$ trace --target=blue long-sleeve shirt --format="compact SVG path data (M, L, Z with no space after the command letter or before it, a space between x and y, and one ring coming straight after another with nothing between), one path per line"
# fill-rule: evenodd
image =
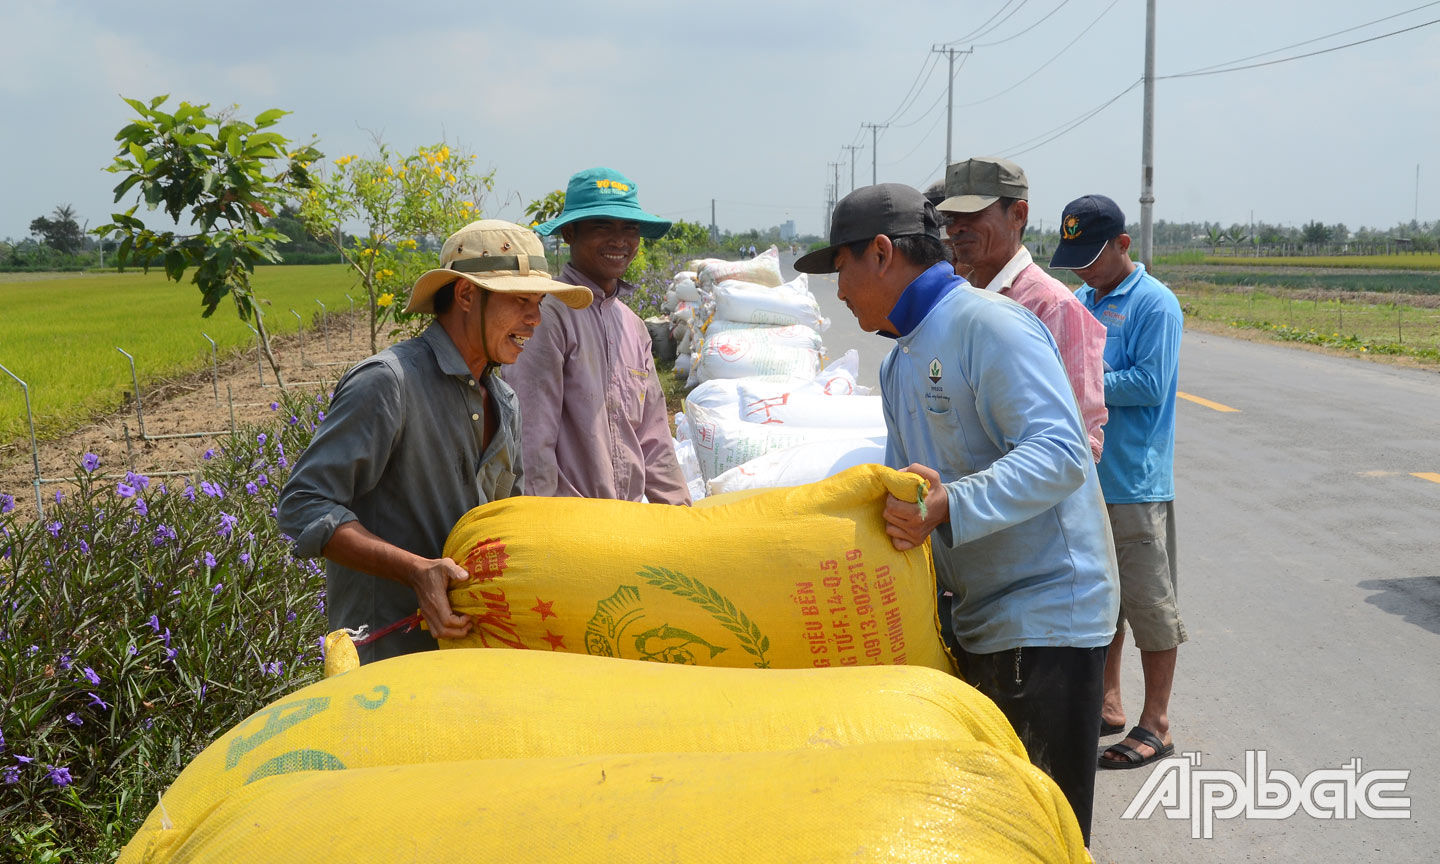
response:
M1110 643L1118 611L1118 586L1102 501L1086 433L1053 338L1034 314L999 294L974 290L941 262L920 275L906 290L889 318L902 335L880 368L882 395L888 432L886 464L899 469L916 462L934 468L946 487L951 518L931 538L940 582L955 594L953 621L961 646L972 653L991 653L1027 646L1096 647Z
M1099 466L1100 483L1107 503L1132 503L1167 501L1174 499L1173 459L1179 352L1183 328L1183 312L1173 293L1137 263L1133 272L1114 289L1097 302L1095 288L1085 285L1076 295L1106 328L1104 391L1109 417L1105 427L1105 451Z

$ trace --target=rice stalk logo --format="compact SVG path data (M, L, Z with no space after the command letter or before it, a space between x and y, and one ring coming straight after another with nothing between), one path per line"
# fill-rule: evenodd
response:
M942 366L937 357L931 359L928 369L928 376L932 383L938 383L942 376Z
M1376 819L1410 819L1410 796L1401 797L1411 772L1407 769L1362 771L1359 756L1337 769L1319 769L1299 778L1289 771L1268 769L1265 750L1246 750L1244 773L1220 769L1199 769L1200 753L1190 752L1160 762L1120 817L1128 820L1148 818L1159 808L1168 819L1189 819L1194 839L1213 839L1215 819L1286 819L1302 810L1314 819L1352 820L1363 816Z
M638 586L620 586L613 595L598 603L596 613L587 624L585 640L587 654L693 665L707 663L728 649L710 642L696 633L665 622L637 633L631 628L647 615ZM756 668L770 668L766 655L771 643L753 621L730 600L700 581L663 568L647 567L636 574L649 584L696 604L736 638L742 650L754 657Z

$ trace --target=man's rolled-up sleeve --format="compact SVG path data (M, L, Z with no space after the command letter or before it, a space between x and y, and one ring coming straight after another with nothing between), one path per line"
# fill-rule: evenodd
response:
M376 487L384 473L403 426L403 405L400 379L394 370L378 360L354 368L337 387L329 410L307 449L299 456L277 504L281 531L294 539L297 557L319 557L340 524L358 519L351 508L354 501Z

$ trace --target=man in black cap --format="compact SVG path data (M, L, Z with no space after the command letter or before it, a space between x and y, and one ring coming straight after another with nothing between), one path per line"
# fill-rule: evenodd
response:
M956 595L952 613L960 673L1005 712L1035 764L1054 778L1074 810L1088 845L1105 651L1113 635L1118 599L1112 552L1089 444L1054 340L1034 314L996 293L973 290L943 258L939 216L918 190L896 183L860 188L836 204L828 247L801 257L793 266L802 273L837 273L838 294L864 329L896 340L879 373L888 435L886 464L920 475L930 484L923 503L889 498L884 515L893 544L902 551L932 540L938 580Z
M1141 656L1146 696L1140 719L1121 742L1109 747L1098 760L1101 767L1126 769L1144 766L1173 753L1168 708L1179 644L1188 638L1178 612L1173 467L1175 407L1183 314L1175 295L1129 256L1130 240L1120 208L1108 196L1088 195L1069 203L1063 211L1060 241L1050 266L1073 270L1086 281L1076 296L1106 328L1104 390L1109 415L1105 430L1106 448L1098 469L1114 537L1119 568L1121 613L1106 665L1101 734L1116 734L1126 729L1119 685L1125 626L1128 620Z

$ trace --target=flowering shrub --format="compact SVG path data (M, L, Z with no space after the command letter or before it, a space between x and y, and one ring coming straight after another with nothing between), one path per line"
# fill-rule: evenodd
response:
M246 429L210 452L192 480L127 474L121 481L98 479L109 467L89 453L77 460L77 489L47 497L45 518L23 523L11 495L0 498L0 695L0 860L111 861L185 763L224 731L272 700L320 677L320 642L325 631L323 570L319 561L295 559L276 522L276 501L292 462L308 443L329 402L323 394L286 396L272 405L275 423Z

